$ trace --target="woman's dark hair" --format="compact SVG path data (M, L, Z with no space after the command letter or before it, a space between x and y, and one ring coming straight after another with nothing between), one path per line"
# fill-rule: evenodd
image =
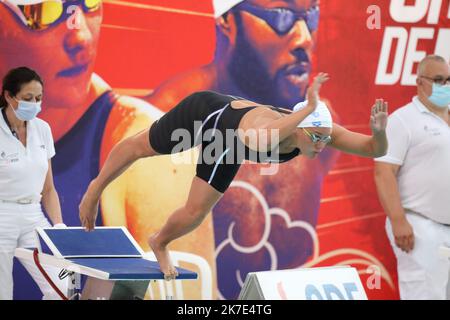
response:
M29 68L25 67L19 67L9 71L3 79L2 84L0 99L0 109L6 107L7 103L5 97L5 91L8 91L11 95L15 96L21 89L23 85L28 83L34 80L40 82L43 86L43 82L40 76L33 70Z

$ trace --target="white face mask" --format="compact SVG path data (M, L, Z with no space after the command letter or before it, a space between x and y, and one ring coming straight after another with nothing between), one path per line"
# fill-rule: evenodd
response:
M35 118L37 115L41 110L41 102L32 102L17 100L16 98L16 101L18 101L18 106L17 110L13 110L17 118L23 121L29 121Z

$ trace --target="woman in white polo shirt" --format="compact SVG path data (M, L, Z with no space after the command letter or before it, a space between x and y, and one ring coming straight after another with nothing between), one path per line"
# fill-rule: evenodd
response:
M12 273L14 252L17 247L36 247L35 227L51 227L42 210L41 203L55 227L64 227L58 195L54 187L51 165L51 159L55 154L54 146L50 128L46 122L35 117L40 112L43 92L43 82L36 72L26 67L22 67L11 70L4 78L0 99L0 272L0 300L13 298L13 282ZM45 299L51 299L56 298L55 293L34 264L21 261L41 289ZM58 286L65 286L60 282L56 281L58 270L47 269Z

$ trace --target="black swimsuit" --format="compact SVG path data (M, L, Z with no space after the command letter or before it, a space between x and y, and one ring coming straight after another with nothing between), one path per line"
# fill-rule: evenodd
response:
M271 152L258 152L250 149L238 138L237 131L241 120L246 113L258 106L235 109L231 107L231 102L235 100L246 100L242 98L221 94L211 91L202 91L190 95L184 99L175 107L151 125L149 137L150 144L155 151L161 154L171 154L185 151L201 144L201 150L197 166L196 175L222 193L228 188L238 171L240 166L244 159L260 163L281 163L292 159L301 153L297 148L286 154ZM290 113L284 110L272 107L276 111L282 113Z

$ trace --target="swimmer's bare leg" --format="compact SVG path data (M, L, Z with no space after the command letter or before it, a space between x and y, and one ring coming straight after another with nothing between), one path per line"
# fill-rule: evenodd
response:
M164 273L166 280L174 279L178 274L172 263L167 246L172 241L190 232L200 225L203 220L223 194L216 190L206 182L198 177L194 177L186 204L172 213L165 224L160 231L150 236L148 242L154 253L159 263L161 271Z

